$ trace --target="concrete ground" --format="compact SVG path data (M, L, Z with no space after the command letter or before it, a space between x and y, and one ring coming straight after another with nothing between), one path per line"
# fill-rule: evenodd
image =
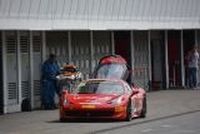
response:
M103 121L78 121L61 123L58 119L59 119L58 110L51 110L47 111L43 110L38 110L30 112L25 112L17 113L2 115L0 117L0 134L39 134L37 133L46 134L78 134L101 133L109 134L113 133L118 134L124 133L126 130L126 133L150 133L151 129L146 127L152 125L153 127L152 122L168 122L166 120L180 118L173 122L183 122L183 117L189 115L193 115L192 117L188 117L188 119L194 120L196 128L200 127L200 123L198 124L196 123L200 121L200 90L190 90L185 89L183 90L178 89L174 90L167 90L152 92L147 92L148 101L147 106L148 110L147 117L143 119L135 119L131 122L119 121L107 121L109 122ZM200 129L198 130L184 131L185 133L189 133L193 132L196 133L200 133ZM171 126L167 124L163 124L160 128L167 128ZM184 128L180 128L181 130ZM183 132L176 130L179 132ZM170 134L168 130L167 132Z

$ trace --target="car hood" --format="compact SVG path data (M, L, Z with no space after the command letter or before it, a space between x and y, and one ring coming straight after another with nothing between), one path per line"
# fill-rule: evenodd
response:
M72 103L85 104L100 104L105 103L119 97L121 95L110 95L94 94L72 94L68 96L68 98Z

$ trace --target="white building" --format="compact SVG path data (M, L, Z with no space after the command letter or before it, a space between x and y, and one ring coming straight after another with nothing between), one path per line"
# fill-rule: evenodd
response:
M154 88L161 88L184 87L187 83L187 77L184 65L184 56L192 45L196 44L200 45L200 0L0 0L0 89L0 113L7 113L21 111L21 103L24 98L31 98L32 109L40 107L40 93L41 89L40 76L40 68L42 63L50 52L56 53L60 64L66 62L71 62L79 66L81 70L84 74L84 78L88 78L89 75L93 70L100 57L110 54L119 54L126 58L133 69L134 73L134 82L148 90L148 85Z

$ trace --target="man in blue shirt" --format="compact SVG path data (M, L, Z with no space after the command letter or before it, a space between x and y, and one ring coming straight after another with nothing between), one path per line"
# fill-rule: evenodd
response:
M56 60L56 56L54 54L50 54L49 57L49 59L44 62L42 66L42 104L44 107L44 109L55 109L55 100L54 102L55 93L57 93L59 92L58 89L56 82L56 77L59 73L60 70Z

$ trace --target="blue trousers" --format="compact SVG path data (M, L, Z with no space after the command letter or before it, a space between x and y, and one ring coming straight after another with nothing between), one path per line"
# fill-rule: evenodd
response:
M45 109L51 109L55 107L55 99L54 101L55 94L57 90L55 89L57 89L56 82L55 80L43 80L42 83L42 105L43 105Z
M192 88L196 87L197 85L197 68L193 67L194 68L189 68L189 87Z

